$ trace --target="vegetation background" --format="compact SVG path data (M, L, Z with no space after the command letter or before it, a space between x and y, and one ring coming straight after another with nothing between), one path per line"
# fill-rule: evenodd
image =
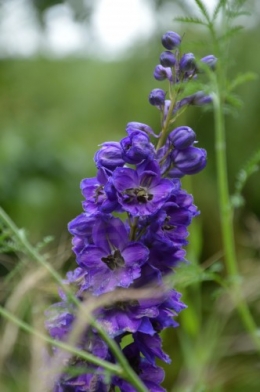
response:
M28 58L13 58L2 56L0 63L0 190L0 203L19 227L25 227L33 244L50 234L55 239L45 248L53 265L64 275L67 270L74 267L75 262L70 252L70 237L67 231L67 223L81 212L81 196L79 186L81 179L95 175L93 156L99 144L108 140L118 140L123 137L127 121L138 121L147 123L157 130L159 126L159 112L149 105L147 97L151 89L160 86L153 78L153 71L162 50L160 39L162 33L170 29L184 34L184 46L199 58L211 53L210 45L200 43L207 40L207 32L172 21L177 11L187 11L185 2L150 1L159 27L149 40L142 40L121 59L108 62L101 52L99 58L72 56L58 59L45 57L41 54ZM184 184L192 193L201 213L192 228L188 259L191 263L178 287L184 294L184 301L190 306L179 318L180 328L167 332L164 338L165 349L172 357L172 364L165 367L166 373L165 388L169 391L213 391L260 392L260 362L255 350L228 299L219 301L221 289L213 278L196 275L197 263L224 276L215 171L214 123L211 112L195 107L188 110L179 120L178 125L186 124L196 131L199 145L208 151L208 164L205 170ZM247 182L243 192L246 203L236 213L234 219L239 267L243 278L245 294L259 326L260 296L260 174L255 172ZM260 146L260 79L239 86L236 92L242 103L241 107L227 114L227 157L231 194L233 190L238 170ZM47 304L57 299L56 286L50 277L44 275L30 284L26 280L29 274L35 274L37 270L32 261L11 279L8 285L4 284L4 279L23 257L13 251L0 255L0 270L2 287L0 300L7 303L23 318L42 329L43 312ZM20 331L7 351L2 344L3 361L0 392L13 392L37 391L37 363L41 364L38 343ZM233 38L230 49L229 70L231 76L245 71L260 72L260 15L257 11L257 2L249 1L245 4L254 15L242 20L246 28ZM43 15L47 8L66 1L35 1L31 2L39 14L39 22L44 32ZM91 16L91 8L85 8L85 13L75 12L75 18L87 24ZM166 8L173 15L168 24L162 23Z

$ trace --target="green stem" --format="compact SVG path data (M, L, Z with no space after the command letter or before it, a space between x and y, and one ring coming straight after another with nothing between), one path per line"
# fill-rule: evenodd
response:
M163 123L163 126L161 131L161 135L159 139L156 147L156 151L157 151L161 148L164 143L169 125L172 118L172 114L176 101L177 93L174 97L172 93L170 106L165 120Z
M229 196L227 171L226 148L225 125L224 117L222 107L223 103L221 97L221 84L216 80L216 92L213 99L215 128L215 139L217 167L217 173L220 213L222 235L227 273L231 281L231 287L238 312L246 329L250 334L258 350L260 351L260 340L257 334L257 327L251 314L246 301L243 296L239 282L237 278L239 274L237 263L233 227L233 210Z
M66 351L87 361L102 367L107 370L122 377L123 377L123 369L119 366L108 362L96 357L93 355L82 350L80 350L70 345L58 340L53 339L42 333L38 331L26 323L21 320L5 309L0 306L0 314L10 321L18 326L25 331L32 334L56 347L60 348Z
M219 90L216 96L215 95L214 104L215 135L215 142L217 165L218 190L219 192L220 215L224 250L225 248L226 263L228 274L234 276L238 274L237 268L234 242L233 223L232 225L233 216L233 212L229 197L227 169L225 128L220 95Z
M26 255L34 260L43 266L64 290L68 296L71 301L76 305L80 305L79 300L68 290L68 286L64 284L60 276L52 266L46 261L44 257L39 254L27 240L23 232L17 228L14 223L0 206L0 218L5 224L10 229L17 240L20 244ZM128 381L134 386L138 392L148 392L147 389L141 380L136 374L131 367L127 360L118 346L114 340L110 338L100 325L91 317L88 315L91 325L95 328L106 343L124 370L124 374L120 376Z

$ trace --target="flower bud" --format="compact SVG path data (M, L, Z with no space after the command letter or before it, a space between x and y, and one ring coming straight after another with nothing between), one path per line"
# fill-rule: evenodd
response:
M196 69L195 58L196 57L192 54L194 53L186 53L181 57L179 65L180 69L182 72L193 71Z
M162 44L166 49L170 50L174 49L178 46L179 46L181 42L181 38L180 35L172 31L167 31L162 37Z
M128 136L121 140L120 144L121 144L123 152L122 156L125 162L132 164L137 164L141 162L145 159L153 159L155 152L153 144L151 144L148 136L141 131L134 131Z
M199 91L196 93L189 97L192 98L190 104L201 106L207 104L208 104L212 102L212 98L211 95L207 95L201 91Z
M173 111L174 114L184 106L191 105L195 105L202 106L208 104L212 102L212 98L211 95L207 95L201 91L198 91L198 92L189 96L188 96L177 102Z
M166 94L162 89L157 89L159 88L152 90L149 95L149 100L150 104L154 106L158 106L160 107L164 105L165 98Z
M143 123L137 122L129 122L126 127L126 131L129 136L131 133L136 131L140 131L148 135L150 135L158 139L159 135L155 134L152 128L148 125Z
M206 160L207 154L205 149L193 147L189 147L183 150L173 150L172 154L171 156L175 166L175 168L179 169L182 173L187 174L193 174L197 173L203 169L206 165Z
M171 131L168 137L168 138L172 144L173 144L176 149L181 150L185 149L193 144L196 138L196 134L195 133L190 127L186 126L181 126Z
M160 62L163 67L171 67L175 65L176 61L176 59L173 53L169 51L164 51L163 53L162 51L160 58Z
M200 61L208 65L211 69L215 69L216 61L217 63L217 58L213 55L208 55L200 59Z
M121 146L119 142L106 142L101 145L101 149L97 151L94 157L94 160L96 164L97 168L105 167L106 168L110 170L114 170L115 168L119 166L123 166L125 162L124 161L122 157L122 150Z
M160 64L156 66L154 72L154 78L159 81L161 81L167 79L170 81L172 81L172 72L170 68L168 67L164 67Z

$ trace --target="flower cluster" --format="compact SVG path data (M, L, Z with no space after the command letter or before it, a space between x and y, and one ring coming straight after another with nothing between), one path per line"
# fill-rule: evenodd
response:
M81 301L86 295L97 296L116 290L132 288L154 287L158 294L153 297L113 303L108 307L99 308L93 313L96 319L110 337L115 340L120 348L124 337L131 334L131 343L124 347L123 352L132 367L150 391L165 391L160 385L164 377L163 370L156 365L156 357L168 363L171 359L163 352L160 332L166 328L178 326L174 318L185 306L180 300L180 294L173 289L165 290L163 278L185 259L185 252L183 248L187 243L188 227L192 219L198 212L192 197L181 188L180 178L186 175L196 174L206 166L206 150L195 147L196 135L189 126L179 126L173 130L171 125L180 109L190 104L205 104L211 99L201 92L179 99L185 89L183 85L197 76L199 70L192 52L180 56L179 47L182 39L177 33L169 31L162 37L162 44L168 50L161 53L160 64L155 68L154 75L156 80L168 79L170 95L166 100L166 93L160 89L153 89L149 96L149 102L162 112L162 127L158 135L146 124L135 122L128 123L126 127L126 135L120 142L105 142L96 153L94 159L97 169L96 177L84 179L81 183L81 190L84 197L83 206L84 212L69 223L69 230L73 237L73 248L78 266L75 270L68 273L66 282L76 288L76 296ZM108 383L101 369L78 359L74 365L87 370L78 376L62 375L55 386L55 392L112 391L117 387L123 392L132 392L136 390L127 382L115 375ZM52 306L47 312L47 327L51 336L56 339L64 340L72 328L75 317L74 311L65 294L61 292L62 301ZM115 363L115 359L107 346L93 328L89 327L84 333L80 347L99 358ZM213 68L216 61L215 56L208 56L201 60Z

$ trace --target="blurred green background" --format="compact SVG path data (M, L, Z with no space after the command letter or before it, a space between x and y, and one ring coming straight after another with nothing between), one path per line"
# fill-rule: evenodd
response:
M125 124L130 121L138 121L148 123L157 131L159 126L159 113L149 105L147 98L151 88L167 86L153 79L153 70L162 49L160 42L161 32L172 27L180 33L185 32L184 47L189 51L194 51L198 58L211 53L211 45L200 47L200 40L205 39L201 30L195 35L194 26L188 27L175 22L170 25L160 27L159 31L151 39L131 50L126 59L103 62L89 57L83 58L66 57L61 59L45 58L35 55L31 58L3 58L0 63L0 101L1 133L0 153L1 167L0 183L1 191L1 203L19 225L26 227L36 239L47 234L53 234L57 238L66 231L67 222L81 211L79 183L82 178L95 175L93 156L99 144L107 140L118 140L125 135ZM241 108L227 118L228 150L229 173L232 185L238 170L257 148L260 144L259 119L259 109L260 81L256 80L241 87L237 92L243 103ZM213 122L211 113L203 113L201 108L192 108L179 120L179 124L188 124L196 131L200 146L208 150L208 165L205 171L193 178L195 200L202 212L201 218L208 234L217 230L211 218L208 222L209 212L217 214L217 203L214 160L214 143ZM230 72L231 76L243 71L251 71L259 73L260 65L259 43L260 33L259 23L246 29L235 38L230 53ZM246 210L260 215L258 175L254 175L246 186L245 193L247 201ZM218 239L216 235L209 248L219 249Z
M166 8L172 13L171 21L174 16L175 5L184 11L190 7L184 2L150 1L157 27L150 38L139 42L118 59L103 61L87 54L59 58L46 56L41 53L26 58L2 55L0 62L0 158L1 165L0 178L0 203L19 227L26 227L33 242L47 235L55 235L53 248L65 237L70 237L67 233L67 223L81 212L82 197L79 188L80 179L96 175L93 156L100 143L110 140L118 140L124 136L127 122L136 121L147 123L158 132L160 120L159 112L148 104L148 94L152 88L167 86L153 80L153 71L162 50L160 39L162 32L171 29L185 34L184 47L193 52L199 58L211 53L210 44L200 44L203 40L207 42L207 34L202 30L172 22L162 23ZM208 151L208 164L205 170L192 178L191 190L202 214L198 219L202 234L200 259L202 263L222 249L219 226L218 199L216 186L213 117L211 112L192 107L178 120L178 125L184 124L194 128L200 145ZM237 91L243 106L227 116L227 151L231 193L238 170L260 146L260 79L240 87ZM235 216L235 229L240 260L250 258L259 261L260 178L257 172L250 178L243 192L247 203ZM259 75L260 65L260 17L257 13L257 2L247 2L253 11L254 16L245 20L246 29L235 37L230 48L229 67L230 76L247 71L252 71ZM226 369L240 367L248 360L253 373L245 376L229 380L222 389L211 389L222 391L260 391L260 380L256 381L256 373L259 369L250 355L242 358L237 354L231 362L228 357ZM44 36L44 11L57 3L67 3L74 11L75 20L88 25L94 5L86 2L87 7L80 8L82 2L34 0L30 3L38 13L40 27ZM171 369L179 370L179 357L173 353L174 360ZM213 284L205 284L203 291L205 301ZM230 327L230 331L236 331L236 318ZM170 384L173 374L168 374ZM170 337L175 344L177 337ZM105 59L101 52L99 57Z

